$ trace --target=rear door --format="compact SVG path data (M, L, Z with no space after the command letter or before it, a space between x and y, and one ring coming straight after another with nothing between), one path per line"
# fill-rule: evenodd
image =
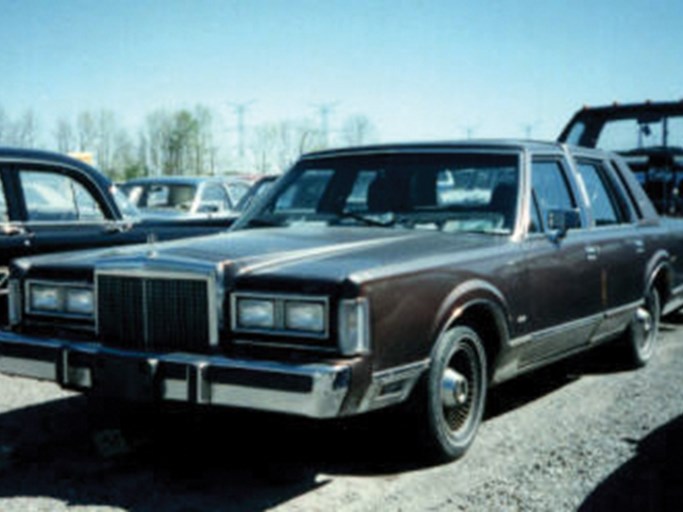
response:
M601 306L607 316L596 335L596 339L623 328L625 322L644 295L645 288L646 242L643 230L638 225L637 213L611 166L605 160L585 158L576 158L576 169L590 205L590 228L587 235L588 242L594 251L600 274L600 294Z

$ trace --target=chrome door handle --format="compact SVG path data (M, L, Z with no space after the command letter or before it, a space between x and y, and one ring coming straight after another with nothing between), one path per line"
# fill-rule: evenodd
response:
M643 254L645 251L645 244L643 240L639 239L638 239L634 241L634 244L636 251L637 254Z
M10 224L7 224L2 226L1 230L2 234L9 236L13 236L26 235L27 231L24 227Z
M588 246L585 248L585 252L587 260L592 261L593 261L597 260L599 255L600 251L599 247L595 246Z

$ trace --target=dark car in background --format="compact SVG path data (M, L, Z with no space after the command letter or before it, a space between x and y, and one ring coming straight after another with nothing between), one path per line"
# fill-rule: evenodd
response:
M127 195L129 201L139 209L144 216L198 217L234 216L240 199L249 191L250 184L243 180L218 177L184 176L161 176L140 178L130 180L121 185L120 189Z
M262 198L280 176L281 175L264 175L253 180L249 189L242 197L236 206L236 210L241 213L245 211L248 207L258 199Z
M11 329L0 332L0 371L49 381L101 398L148 402L180 402L209 407L227 406L325 418L349 416L403 403L411 413L403 433L406 444L420 438L427 454L442 460L460 457L472 443L483 416L488 387L605 342L612 342L632 366L644 366L655 352L660 315L683 305L683 233L670 233L624 162L615 154L558 144L514 141L467 141L459 143L394 145L333 150L306 155L225 233L192 240L18 259L10 268L9 288Z
M30 255L144 242L151 240L164 240L209 234L225 230L232 224L234 218L176 220L172 219L144 219L109 179L92 167L81 161L52 152L7 148L0 148L0 326L5 324L7 313L6 303L8 266L11 259Z
M611 105L596 107L585 107L576 113L561 133L559 140L571 144L614 151L624 157L660 214L683 217L683 201L681 183L683 179L683 101L667 102L649 102L622 104L615 103Z

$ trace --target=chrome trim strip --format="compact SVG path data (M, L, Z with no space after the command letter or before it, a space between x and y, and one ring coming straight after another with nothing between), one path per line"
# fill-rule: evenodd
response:
M329 346L305 344L303 343L299 344L288 342L266 341L259 341L243 339L235 339L231 342L236 345L249 346L255 346L275 348L284 348L311 351L321 352L338 353L339 351L336 345L333 347ZM298 338L298 333L291 333L296 335Z
M618 316L620 315L636 309L644 303L644 299L639 299L641 300L636 301L608 310L605 314L606 318L610 318L614 316Z
M560 334L582 328L599 321L626 313L630 310L634 310L642 304L644 300L640 300L628 304L611 309L601 313L569 322L560 325L537 331L532 332L519 337L508 340L511 347L518 347L524 344L537 339Z
M27 359L8 356L0 356L0 372L12 375L45 380L56 381L57 377L57 372L56 365L51 362Z

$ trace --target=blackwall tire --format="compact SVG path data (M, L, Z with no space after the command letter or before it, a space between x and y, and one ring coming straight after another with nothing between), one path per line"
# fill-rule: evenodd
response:
M445 332L435 346L426 382L426 406L423 410L425 424L424 439L431 459L440 462L450 461L461 457L471 445L481 423L485 405L488 379L486 354L482 341L475 331L465 326L458 326Z

